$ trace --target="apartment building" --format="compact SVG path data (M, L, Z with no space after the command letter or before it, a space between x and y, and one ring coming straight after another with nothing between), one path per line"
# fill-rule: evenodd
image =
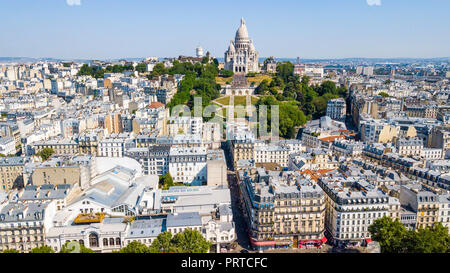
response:
M325 202L325 198L321 189L309 180L302 180L293 172L268 172L263 168L240 170L240 188L244 205L244 214L250 228L250 240L252 245L257 249L261 250L275 248L303 247L310 245L319 245L326 241L324 237Z
M326 228L334 243L340 244L344 243L357 244L362 244L370 242L371 236L367 228L377 219L389 215L389 197L384 192L365 180L355 177L346 177L339 175L335 176L327 176L319 178L318 185L322 188L325 193L326 205L326 211L325 218Z
M52 226L52 221L56 211L56 202L32 202L30 203L10 203L3 207L0 212L0 251L13 249L23 252L29 252L31 249L45 245L45 238L48 231Z
M266 144L267 145L257 146L254 149L254 157L255 163L274 163L278 164L283 167L287 167L289 162L289 157L290 151L289 147L285 147L276 145Z
M196 185L202 185L206 184L207 174L207 152L205 148L198 147L190 148L175 148L171 147L169 154L169 171L172 177L174 182L179 183L189 184Z
M23 157L0 157L0 185L1 189L7 191L13 188L18 187L24 187L24 181L23 174L24 166L28 159Z
M416 228L420 228L431 227L435 223L439 221L439 200L438 195L432 192L420 184L409 184L407 185L402 185L400 192L400 201L403 206L416 213Z
M420 156L422 152L423 148L423 143L422 139L416 138L401 138L396 140L396 147L398 154L399 154L403 156Z
M340 98L336 99L332 99L327 102L326 116L330 117L331 119L341 121L345 121L346 113L346 103L344 99Z
M53 150L55 155L74 155L79 154L79 145L74 140L70 139L51 139L53 140L42 141L33 143L32 145L34 149L34 153L36 154L42 151L43 149L48 148Z
M133 133L123 133L119 134L113 134L105 136L98 144L98 156L103 157L123 157L127 148L136 146L132 139L134 135Z

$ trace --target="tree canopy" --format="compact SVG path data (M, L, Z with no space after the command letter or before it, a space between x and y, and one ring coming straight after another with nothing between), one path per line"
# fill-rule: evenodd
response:
M174 237L170 232L166 231L159 234L148 248L146 245L136 241L130 243L119 251L121 253L207 253L211 247L211 243L205 240L199 231L190 229L189 228L179 233L177 233Z
M297 75L294 75L294 65L289 62L282 62L277 64L277 72L270 83L266 80L262 81L255 90L255 93L259 95L272 95L279 101L295 101L299 102L298 107L308 116L315 119L325 115L328 100L341 97L345 99L348 95L348 91L346 87L338 86L333 81L325 81L318 85L309 85L310 78L305 76L300 79Z
M79 242L73 241L71 242L66 242L62 247L59 253L93 253L95 252L91 249L86 247L82 244L77 243ZM79 249L77 249L78 247L74 246L70 243L74 243L78 244L79 247Z
M262 97L257 103L256 106L258 110L261 105L267 105L267 111L268 133L271 129L271 120L272 118L271 105L279 105L279 133L281 137L286 138L295 138L295 127L303 125L307 122L307 119L303 112L299 107L297 102L293 101L285 102L281 102L272 96Z
M47 161L55 152L53 149L49 148L45 148L43 149L38 153L36 154L41 157L43 161Z
M159 182L160 186L165 190L166 190L175 185L173 181L173 179L170 173L168 171L165 175L160 177Z
M34 248L31 251L31 253L55 253L55 252L50 246L44 245L43 246Z
M413 230L408 230L400 223L398 219L394 220L389 217L384 217L376 220L368 229L375 241L379 242L382 252L387 253L446 253L450 251L450 237L448 234L448 228L444 227L441 222L434 224L434 227L419 228L417 231Z
M131 242L125 247L120 250L119 253L151 253L149 247L148 247L144 244L137 241L132 241L134 242Z

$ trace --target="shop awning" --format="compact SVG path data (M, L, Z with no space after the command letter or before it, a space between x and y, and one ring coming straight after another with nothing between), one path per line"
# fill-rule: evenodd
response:
M252 244L256 246L273 246L275 245L275 241L256 241L252 238L250 237L251 244Z
M324 236L321 240L322 244L323 243L327 242L327 238Z
M366 243L368 243L372 242L372 239L368 238L369 239L365 239Z

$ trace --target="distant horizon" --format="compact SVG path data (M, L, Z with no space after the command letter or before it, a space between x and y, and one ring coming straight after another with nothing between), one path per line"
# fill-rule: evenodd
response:
M0 61L6 59L22 59L45 60L70 61L78 61L76 60L85 61L93 61L95 60L102 61L133 60L140 59L144 60L147 58L155 57L159 59L170 58L178 58L179 56L194 57L196 56L192 55L188 55L166 56L154 56L150 55L145 57L132 57L110 58L71 58L49 57L40 57L18 56L0 56ZM445 59L449 59L450 61L450 56L440 56L436 57L350 57L336 58L338 57L330 58L304 58L300 57L300 60L321 60L325 61L330 60L349 60L353 59L374 60L399 60L403 59L408 60L422 60ZM295 60L299 57L287 57L267 56L258 57L260 61L272 57L278 60ZM223 60L224 57L210 56L219 60Z

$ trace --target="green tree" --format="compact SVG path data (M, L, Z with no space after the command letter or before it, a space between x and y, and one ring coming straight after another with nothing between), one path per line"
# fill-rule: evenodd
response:
M371 235L371 238L378 242L380 245L382 252L387 253L397 253L402 252L403 238L406 234L406 230L404 226L400 222L397 218L395 221L391 218L386 216L385 217L377 219L368 229Z
M20 251L13 249L7 249L9 250L5 250L1 253L20 253Z
M255 93L259 95L266 95L269 91L269 80L265 79L266 80L263 80L255 90Z
M44 245L43 246L34 248L31 251L31 253L53 253L55 252L50 246Z
M291 62L281 62L277 63L277 76L280 77L286 84L288 81L289 77L293 76L294 66Z
M43 161L47 161L55 152L53 149L49 148L44 148L44 149L40 151L40 152L36 154L41 157Z
M233 71L229 70L224 70L224 69L220 71L220 75L224 77L232 77L234 75Z
M328 93L330 94L334 94L334 95L338 94L337 90L336 85L334 82L330 81L324 81L317 89L317 93L321 96Z
M163 63L157 63L153 68L152 73L151 71L151 75L152 77L159 76L165 74L169 73L168 72Z
M173 241L173 237L171 233L167 231L160 233L157 237L152 243L150 247L150 251L153 253L172 253L177 252L177 248L174 243Z
M135 68L135 70L139 72L139 73L143 73L147 72L147 64L145 63L142 63L138 64Z
M406 233L402 241L404 245L404 252L409 253L448 253L450 250L450 238L448 234L448 228L443 226L442 223L438 222L431 227L421 228L416 231L411 230Z
M95 252L91 249L86 247L82 244L78 244L79 246L79 251L76 249L78 248L71 245L69 247L69 243L71 242L66 242L62 247L59 253L93 253ZM72 242L79 243L75 241L74 241Z
M150 248L148 247L144 244L137 241L133 241L130 243L125 247L120 250L119 253L151 253Z
M212 245L211 242L206 241L202 235L199 231L188 228L182 232L175 235L172 240L177 248L178 252L183 253L207 253Z
M166 190L173 186L174 186L173 178L169 172L168 171L165 175L161 176L161 177L159 182L163 189Z
M385 92L381 92L377 94L385 98L389 97L389 95Z
M371 234L372 238L380 244L382 253L448 253L450 250L450 238L448 234L448 228L443 226L440 222L435 224L431 227L421 228L417 230L406 230L397 218L395 221L388 217L384 217L376 220L368 229Z

